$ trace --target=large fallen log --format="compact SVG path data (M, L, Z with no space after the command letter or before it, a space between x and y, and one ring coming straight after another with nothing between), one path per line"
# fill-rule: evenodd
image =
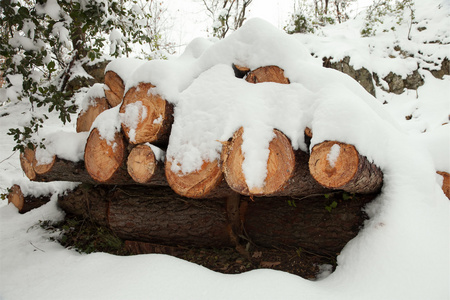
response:
M125 84L122 79L116 72L110 70L105 73L105 77L104 81L105 85L105 90L104 90L106 98L111 107L115 107L121 103L124 95Z
M323 186L332 189L340 189L348 192L357 193L373 193L380 190L383 182L383 172L373 163L369 162L365 156L360 155L354 146L334 141L327 141L314 146L311 152L309 163L310 171L315 180Z
M96 98L91 100L93 103L89 106L87 110L80 112L77 118L76 128L76 132L88 132L97 116L107 109L109 109L109 105L106 98Z
M139 83L138 86L130 88L124 97L123 102L120 108L120 113L124 116L122 124L123 131L130 143L137 144L148 142L153 144L162 145L167 145L168 140L173 120L173 105L158 95L153 93L151 89L155 87L149 83Z
M288 84L290 83L289 79L284 76L284 70L278 67L279 66L275 66L271 65L273 66L267 66L261 67L247 73L246 80L248 82L253 83L272 82L284 84Z
M72 192L60 197L58 202L61 208L67 212L88 218L101 225L107 226L122 239L175 246L204 247L223 247L236 246L236 239L241 236L240 244L249 242L266 247L291 248L306 250L326 254L338 254L343 246L357 234L366 217L360 208L373 199L374 195L356 196L346 201L339 192L328 198L323 196L309 197L299 200L284 197L276 198L261 198L254 202L246 198L240 200L233 195L235 201L218 198L203 200L190 199L178 196L169 187L147 188L126 186L113 188L106 186L91 187L87 185L81 185ZM332 201L338 202L329 210L325 209Z
M223 150L223 171L227 182L231 189L243 195L254 196L296 196L321 193L328 191L314 181L308 169L308 155L301 151L293 151L290 141L284 134L277 130L274 131L275 136L269 144L269 155L267 163L267 173L263 187L248 187L242 168L242 164L245 158L241 148L243 141L243 128L240 128L234 135L231 141Z
M101 136L100 131L95 127L91 132L86 142L84 158L85 166L87 171L92 178L99 183L109 183L118 182L123 184L132 181L127 171L125 164L127 156L127 145L122 134L120 132L116 132L112 141L108 141Z
M50 196L46 195L37 197L34 196L24 195L19 185L13 185L10 189L7 197L8 199L8 203L12 203L18 210L22 214L28 212L45 204L50 201Z

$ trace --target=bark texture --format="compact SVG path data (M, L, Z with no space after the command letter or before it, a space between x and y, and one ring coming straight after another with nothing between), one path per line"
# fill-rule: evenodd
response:
M124 114L127 119L127 113L132 117L132 111L137 108L129 105L140 102L142 109L139 114L139 120L132 120L137 122L136 128L132 128L127 122L122 123L123 131L130 143L137 144L148 142L156 145L165 146L167 145L173 120L173 105L162 98L159 95L153 94L151 90L154 86L149 83L139 83L138 86L130 88L127 92L120 108L120 113Z
M383 174L379 168L374 164L368 161L366 157L360 155L354 146L333 141L327 141L315 146L312 150L309 162L310 171L315 180L325 187L335 189L340 189L354 193L373 193L380 190L383 182ZM338 158L332 159L330 155L332 151L333 146L338 147Z
M125 240L172 246L207 247L234 247L238 248L240 244L249 242L266 247L289 248L299 248L325 254L338 254L343 246L357 234L366 217L361 209L376 196L374 195L353 196L353 199L343 200L342 193L335 193L328 199L323 196L309 197L298 199L287 197L275 197L255 198L255 202L248 198L242 199L235 193L232 197L197 200L180 197L167 187L147 188L126 186L115 188L104 186L92 187L88 185L81 185L72 192L60 197L58 203L67 212L86 217L97 223L108 227L121 238ZM325 208L332 201L336 201L338 205L329 211Z

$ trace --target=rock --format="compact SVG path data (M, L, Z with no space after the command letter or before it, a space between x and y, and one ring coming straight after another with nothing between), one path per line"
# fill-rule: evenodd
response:
M432 70L430 71L435 78L442 79L444 75L450 75L450 62L448 58L447 57L442 61L441 66L442 67L438 70Z

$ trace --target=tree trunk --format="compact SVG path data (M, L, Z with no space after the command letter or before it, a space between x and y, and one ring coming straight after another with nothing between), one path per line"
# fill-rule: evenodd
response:
M374 164L369 162L366 157L360 155L354 146L333 141L326 141L313 147L309 161L309 165L310 171L315 180L323 186L332 189L340 189L348 192L357 193L373 193L380 190L383 182L383 174L379 168Z
M450 198L450 174L446 172L444 172L438 171L437 173L442 176L443 176L443 180L442 189L444 193L447 197L449 200Z
M9 193L7 197L8 199L8 203L12 203L18 210L22 214L32 210L32 209L37 208L49 202L50 200L50 196L42 196L38 197L30 196L24 196L19 185L13 185L11 188Z
M84 188L78 188L73 192L59 198L60 207L67 212L86 217L99 224L107 224L113 232L123 239L141 241L175 246L180 245L196 247L224 247L233 246L230 237L225 199L194 200L181 197L172 192L169 188L157 188L123 187L112 189L102 186L98 186L94 189Z
M86 185L81 185L72 192L60 197L58 202L61 208L67 212L88 218L101 225L107 226L122 239L143 242L173 246L202 247L225 247L236 246L240 237L244 237L240 242L250 241L256 245L289 249L296 248L326 254L334 254L340 252L343 246L357 234L366 217L361 208L375 197L375 195L361 195L345 200L341 193L334 193L328 199L323 196L310 197L300 200L288 197L268 198L259 198L255 201L240 198L236 195L232 195L227 199L221 198L198 200L180 197L167 187L147 188L126 186L113 188L106 186L99 186L92 188ZM335 200L338 204L328 212L327 207Z
M249 240L259 246L269 247L298 249L326 255L334 255L339 253L349 240L356 236L367 217L362 209L367 203L374 199L376 195L361 195L355 196L351 199L343 200L341 193L337 193L327 199L323 196L309 197L299 200L292 198L259 198L254 201L247 200L248 205L244 214L244 224L245 232ZM325 208L336 200L337 206L329 211Z
M207 198L224 197L232 193L232 191L228 186L224 180L222 170L219 162L216 160L212 162L204 162L200 170L187 174L183 174L179 172L175 172L171 170L172 163L168 160L165 167L165 172L167 180L171 188L178 194L185 197L194 198Z
M261 67L252 71L247 74L246 81L251 83L272 82L284 84L288 84L290 83L289 79L284 76L284 70L276 66L264 66L266 67Z
M328 191L314 181L308 169L308 155L301 151L294 152L288 138L278 130L274 130L275 136L269 145L269 155L267 163L267 175L263 186L248 188L242 168L242 164L245 158L242 152L241 147L243 140L243 128L240 128L234 135L231 142L224 149L222 157L223 161L223 169L226 180L231 189L243 195L264 196L295 196L322 193Z
M105 96L107 100L111 107L115 107L121 103L124 95L125 84L118 74L113 71L107 71L105 74L104 84L105 84L107 88L105 88Z
M95 104L96 105L89 106L89 108L85 111L81 111L78 116L77 121L76 128L76 132L86 132L90 131L90 129L97 116L107 109L109 109L109 105L106 99L107 98L96 98L92 100Z
M152 149L149 145L145 144L140 144L133 148L128 156L127 163L127 170L132 179L138 183L144 184L157 181L163 183L164 186L168 184L165 178L164 169L164 165L162 161L157 160L154 153Z
M102 138L98 129L94 128L91 132L87 140L85 150L84 158L86 170L95 181L101 183L124 182L122 183L130 182L131 179L127 171L125 163L127 155L127 145L121 133L116 131L113 141L108 141Z
M163 146L167 145L171 128L173 121L173 105L160 97L159 95L153 94L151 90L154 86L149 83L139 83L137 87L133 87L128 90L125 96L122 104L120 108L120 113L124 114L126 120L122 124L123 131L130 143L137 144L148 142L154 144ZM134 127L130 125L134 123Z

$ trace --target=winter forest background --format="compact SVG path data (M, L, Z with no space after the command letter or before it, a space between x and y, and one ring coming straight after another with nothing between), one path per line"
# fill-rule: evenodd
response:
M444 178L435 171L450 173L450 2L446 0L292 0L264 2L260 0L193 0L189 1L123 0L0 0L0 240L0 299L249 299L450 299L450 202L443 192ZM305 100L313 109L290 102L290 90L277 89L279 98L285 98L306 119L298 123L317 128L311 145L330 139L353 143L384 171L384 188L371 205L365 208L369 218L358 235L345 246L334 265L320 265L315 279L309 280L285 272L263 269L235 275L223 275L187 261L164 255L117 256L104 253L80 253L74 248L65 248L60 245L63 228L50 232L47 225L64 219L64 213L58 208L55 197L47 204L22 215L6 200L11 187L17 183L27 195L60 194L75 186L61 182L40 184L27 179L20 167L19 154L27 148L40 148L61 155L85 146L58 141L53 132L74 132L77 115L86 107L93 86L103 83L105 67L121 58L135 58L152 66L164 76L173 75L166 85L160 84L158 92L177 105L182 98L193 106L178 105L178 123L174 123L173 136L192 140L193 149L201 133L182 131L190 115L214 115L215 120L202 120L219 137L232 137L227 130L216 124L230 112L226 103L234 103L231 95L246 95L250 104L237 107L249 112L261 96L272 113L254 114L248 126L280 124L298 149L308 147L294 140L301 132L289 118L289 107L279 111L268 90L258 90L258 95L248 95L245 88L227 79L225 66L237 58L251 68L267 63L282 66L294 83L306 87ZM182 155L182 146L174 146L167 151L187 166L195 165L195 160ZM201 95L203 85L214 91L214 107L226 112L225 116L208 109L209 98ZM142 71L134 74L153 82L159 76ZM261 160L256 157L246 173L249 179ZM220 80L234 87L234 93L220 90ZM348 76L364 88L360 90L347 81ZM202 153L203 157L218 154L212 148ZM116 71L133 73L130 65ZM234 126L243 126L237 118L231 118ZM261 135L247 140L257 144ZM335 69L341 74L329 73L324 69ZM336 127L347 129L343 135Z

